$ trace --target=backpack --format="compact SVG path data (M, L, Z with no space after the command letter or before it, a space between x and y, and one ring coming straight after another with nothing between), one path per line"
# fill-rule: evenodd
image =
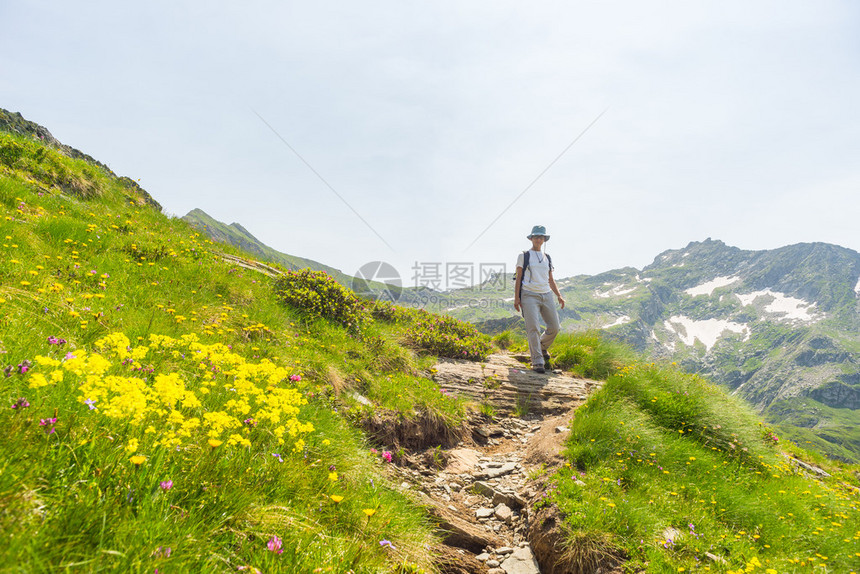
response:
M524 280L525 273L529 265L530 255L530 250L523 251L523 269L522 276ZM549 266L550 273L554 269L550 255L545 253ZM519 292L518 294L521 298L522 288L522 281L519 286ZM516 281L516 276L515 274L513 280Z

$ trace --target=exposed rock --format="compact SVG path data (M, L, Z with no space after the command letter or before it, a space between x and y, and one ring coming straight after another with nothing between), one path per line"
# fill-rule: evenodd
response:
M503 504L499 504L494 510L494 515L497 519L506 523L510 523L512 519L513 514L511 509L507 505Z
M503 541L496 536L482 527L461 518L443 506L437 504L431 498L427 497L423 500L428 504L428 511L436 520L443 535L443 540L446 545L468 550L474 553L481 553L484 548L500 546Z
M480 455L479 451L468 448L458 448L451 450L448 454L448 464L444 470L450 474L458 474L470 471L477 465Z
M370 400L356 392L352 392L351 394L352 398L362 405L371 406L373 404Z
M485 565L476 559L475 556L468 552L447 546L441 545L436 547L432 550L436 565L437 565L441 574L483 574L486 570Z
M540 568L530 548L528 547L519 547L500 565L506 574L541 574Z
M500 504L504 504L514 510L518 510L524 507L526 503L522 497L515 493L508 493L500 491L495 491L492 498L493 503L497 505Z
M788 457L789 462L806 470L818 476L826 478L832 476L822 469L804 462L796 458L792 457Z
M542 415L563 412L582 401L593 388L599 387L602 383L586 379L579 379L564 375L535 373L509 355L497 354L490 356L485 364L451 359L442 360L435 367L434 380L447 389L474 399L492 403L499 413L521 412L525 408L529 413ZM490 433L490 429L478 432Z
M705 556L714 562L722 564L725 564L727 561L723 558L721 556L715 555L709 552L705 552Z
M476 571L503 574L538 573L538 548L526 542L533 539L534 521L528 507L540 491L527 476L526 469L540 467L548 472L561 462L561 452L571 416L570 411L547 420L546 413L563 407L557 397L566 396L565 409L574 409L587 392L600 386L580 379L534 375L515 368L504 355L494 355L483 369L485 377L459 375L480 394L488 387L502 387L501 377L493 374L503 368L512 372L507 381L520 382L520 374L527 381L539 376L547 392L537 399L540 407L524 418L510 416L496 418L474 414L464 427L463 438L473 437L474 443L471 447L458 446L448 451L443 443L442 452L431 441L423 452L407 451L388 467L411 484L410 490L422 493L442 532L444 543L459 553L440 557L436 562L441 572L466 572L479 563L482 569ZM545 570L544 574L567 572L562 564L555 564L561 554L560 542L544 546L550 553L544 557L547 563L556 565L557 570ZM518 390L512 387L511 393L484 397L501 410L515 403ZM461 369L470 372L482 367L473 363L451 361L449 374ZM615 565L602 554L594 560L602 566ZM567 388L566 393L554 391L548 380L559 388ZM468 556L468 559L449 561L450 556ZM553 533L560 541L560 531L557 527ZM445 388L456 389L449 381ZM440 469L440 459L446 465Z
M481 481L477 481L470 486L470 491L484 496L488 498L492 499L496 492L490 485L485 482Z
M668 527L662 532L662 536L664 540L670 540L674 541L678 539L681 534L680 531L672 527Z
M517 464L509 462L502 465L502 466L495 468L489 468L484 471L481 475L486 478L497 478L503 476L512 472L517 468Z
M810 397L828 406L835 408L845 408L853 410L860 409L860 389L840 382L833 381L825 384L809 393Z

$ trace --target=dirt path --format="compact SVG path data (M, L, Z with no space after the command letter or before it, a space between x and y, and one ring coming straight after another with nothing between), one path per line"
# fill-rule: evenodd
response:
M495 417L476 415L471 420L471 438L448 450L434 449L410 458L396 468L403 489L415 492L418 499L429 508L444 534L444 546L434 550L441 572L454 574L547 574L554 570L556 534L547 531L547 521L542 519L540 529L536 524L533 506L542 493L541 476L563 462L560 455L568 430L567 425L577 407L603 383L563 375L559 371L542 375L532 372L511 354L490 355L486 363L445 360L435 366L433 376L442 388L468 397L495 410Z

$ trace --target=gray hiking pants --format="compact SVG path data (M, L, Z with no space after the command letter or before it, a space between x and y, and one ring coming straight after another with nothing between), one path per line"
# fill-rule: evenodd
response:
M541 294L530 292L524 289L522 292L520 301L525 321L532 366L535 367L544 365L543 352L547 350L554 340L559 331L560 326L553 293L549 292ZM539 320L541 316L546 324L546 330L541 336Z

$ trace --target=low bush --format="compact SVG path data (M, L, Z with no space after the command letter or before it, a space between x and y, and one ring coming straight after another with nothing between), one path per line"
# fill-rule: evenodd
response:
M398 323L409 322L411 319L410 311L403 307L398 306L387 301L376 301L370 310L372 316L375 319L392 323Z
M278 300L299 310L311 318L324 318L335 322L352 331L359 331L371 321L372 317L363 300L324 272L304 269L297 271L288 271L275 281L275 292Z
M465 359L476 361L485 360L491 351L492 346L488 337L480 332L472 325L451 317L433 314L422 310L411 311L411 324L406 331L406 337L410 344L431 354L441 357Z

